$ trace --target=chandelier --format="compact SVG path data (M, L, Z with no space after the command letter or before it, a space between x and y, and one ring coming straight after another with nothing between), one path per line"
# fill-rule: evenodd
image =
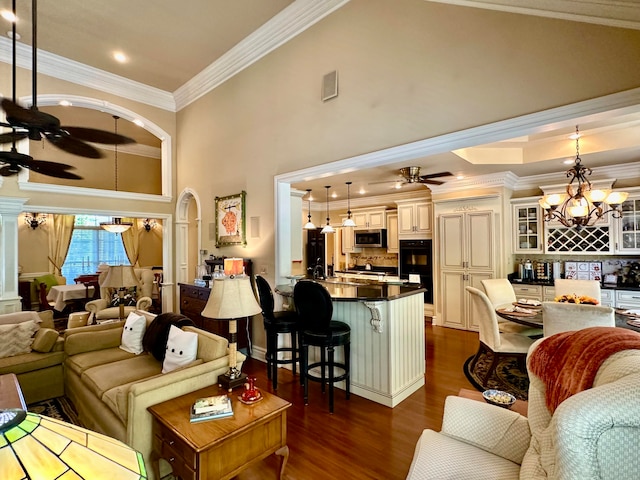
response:
M592 189L591 184L587 177L591 175L592 170L582 165L579 150L579 140L580 136L578 126L576 126L576 156L574 166L566 171L566 177L570 179L565 193L544 195L538 202L544 211L544 218L546 222L554 220L560 222L563 226L580 228L593 225L605 215L611 213L613 218L622 218L621 205L628 196L628 192L616 192L609 189Z

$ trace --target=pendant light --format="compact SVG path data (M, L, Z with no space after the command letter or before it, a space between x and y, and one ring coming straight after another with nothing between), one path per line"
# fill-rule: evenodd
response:
M350 185L353 183L349 181L350 182L346 182L347 188L348 189L347 194L348 209L347 212L347 218L343 221L342 226L345 227L356 227L356 225L355 221L351 218L350 201Z
M322 235L323 234L335 233L335 229L330 225L329 208L329 190L332 186L324 186L327 190L326 197L326 205L327 203L326 211L327 215L326 220L326 224L321 231Z
M314 230L317 228L315 224L311 221L311 208L310 204L311 194L312 189L306 189L307 193L308 207L308 221L304 226L303 228L307 230Z
M123 222L121 218L113 217L111 222L101 222L99 226L105 230L112 233L121 233L127 230L133 226L132 222ZM118 191L118 144L117 141L114 145L115 184L114 186L115 191ZM118 128L118 120L120 117L113 115L115 125L114 128L114 132L117 136Z

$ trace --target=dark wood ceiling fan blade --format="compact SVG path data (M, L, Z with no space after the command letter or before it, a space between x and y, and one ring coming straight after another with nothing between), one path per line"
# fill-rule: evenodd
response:
M34 160L32 159L19 163L23 166L40 174L59 178L74 179L83 179L80 176L67 170L75 169L73 166L61 163L41 160Z
M14 132L9 132L0 134L0 144L4 144L16 142L22 140L28 136L28 132L18 132L12 131Z
M102 158L103 154L96 148L82 141L65 134L66 135L45 134L46 138L54 145L62 150L72 154L88 158Z
M447 176L452 176L454 175L450 172L438 172L438 173L423 175L420 176L420 179L423 180L427 179L436 178Z
M16 175L21 169L21 167L17 165L6 165L0 168L0 176L6 177Z
M112 132L90 128L78 127L71 127L63 126L61 128L77 139L89 142L104 144L113 144L115 145L136 143L134 139Z
M441 185L445 183L446 182L435 180L425 179L421 179L418 183L434 185Z
M10 125L28 128L36 128L42 130L56 130L60 128L60 121L52 115L40 111L33 107L29 109L25 108L4 97L0 103L3 109L6 113L7 120Z

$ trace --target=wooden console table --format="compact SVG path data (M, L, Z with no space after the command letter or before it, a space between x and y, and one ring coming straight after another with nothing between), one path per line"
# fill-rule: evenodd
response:
M246 405L237 400L238 390L231 394L234 417L224 418L190 424L190 408L197 398L226 393L217 387L211 386L147 408L154 418L153 451L151 455L152 467L159 479L159 458L165 459L172 467L174 475L183 479L203 480L212 479L225 480L233 478L250 465L274 454L282 457L278 479L282 479L283 472L289 455L286 434L286 410L291 406L289 402L263 391L264 399L252 405Z
M15 374L11 373L8 374L0 375L0 410L5 409L14 409L16 408L26 410L27 408L19 383Z

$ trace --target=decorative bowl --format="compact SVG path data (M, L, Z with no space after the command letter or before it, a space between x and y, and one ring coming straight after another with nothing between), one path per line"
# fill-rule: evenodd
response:
M511 394L510 393L494 389L490 389L483 392L483 397L487 403L501 407L506 408L511 408L516 401L516 397Z

